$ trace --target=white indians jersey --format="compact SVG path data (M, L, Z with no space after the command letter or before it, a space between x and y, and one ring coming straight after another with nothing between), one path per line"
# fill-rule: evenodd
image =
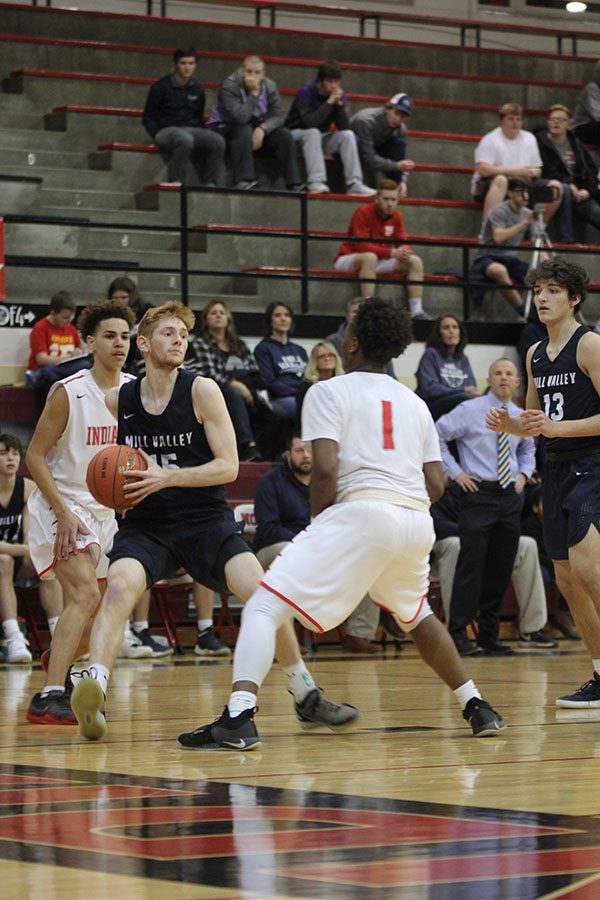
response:
M441 460L439 442L431 415L426 405L415 393L385 374L358 371L317 383L308 390L302 409L302 440L331 439L338 443L338 478L336 502L340 502L351 493L365 490L393 492L404 497L429 504L423 471L423 463Z
M66 390L69 404L69 414L66 426L55 446L48 452L46 459L58 488L65 499L75 501L92 512L99 521L115 514L113 510L105 507L97 502L90 493L86 483L86 474L88 465L93 456L103 447L117 442L117 421L106 407L104 394L88 368L53 384L49 396L61 385ZM127 381L134 380L132 376L121 373L119 387Z

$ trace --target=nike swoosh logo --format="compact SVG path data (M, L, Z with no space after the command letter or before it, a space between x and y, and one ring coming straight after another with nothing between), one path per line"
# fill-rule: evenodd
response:
M76 395L78 399L80 399L86 396L85 394L81 395Z
M542 358L541 357L536 359L537 358L532 359L532 362L535 363L540 362Z
M124 414L123 418L126 420L134 416L136 414Z
M222 741L220 743L233 748L240 749L244 749L246 746L246 742L242 738L237 741Z

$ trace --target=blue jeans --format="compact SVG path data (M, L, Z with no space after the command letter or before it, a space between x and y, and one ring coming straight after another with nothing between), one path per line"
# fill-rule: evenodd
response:
M582 220L590 223L600 230L600 205L591 198L579 203L575 202L568 183L564 183L563 199L555 217L559 242L573 242L573 215Z

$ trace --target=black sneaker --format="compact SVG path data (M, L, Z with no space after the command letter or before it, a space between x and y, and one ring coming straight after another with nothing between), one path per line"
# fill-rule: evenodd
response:
M179 745L185 749L212 750L220 749L246 751L257 749L262 744L254 722L254 715L256 708L249 709L232 718L226 705L220 718L208 725L202 726L191 732L179 735L178 740Z
M466 633L462 634L463 633L452 633L451 636L458 652L461 657L471 656L481 654L482 652L481 648L477 646L467 638Z
M558 648L558 642L554 640L542 630L534 632L520 634L518 642L520 646L531 648L548 649Z
M487 655L500 656L515 655L515 650L514 649L494 638L478 638L477 643L478 647Z
M301 702L295 702L295 710L297 718L302 728L307 729L315 728L323 725L334 731L344 730L353 725L360 716L359 710L353 706L346 704L338 704L325 698L319 689L313 688Z
M104 707L105 697L100 684L88 671L84 670L80 673L76 673L78 679L71 698L71 705L79 726L79 731L81 735L89 740L98 740L105 736L107 729Z
M582 685L578 690L571 694L559 697L555 702L558 707L565 708L596 708L600 707L600 677L598 673L594 672L592 679Z
M386 634L395 640L401 642L406 638L405 634L400 627L396 619L392 613L384 608L380 608L380 617L379 622Z
M168 645L168 643L164 644L157 640L151 633L149 628L146 628L138 630L132 627L133 634L140 640L142 644L151 649L153 658L159 658L169 656L173 654L173 648Z
M36 693L32 699L26 714L27 719L31 724L48 725L76 725L77 721L65 692L60 690L53 690L43 697L40 693Z
M197 642L194 648L194 653L199 656L223 657L227 657L231 656L231 649L220 642L212 626L197 634Z
M69 702L73 691L73 682L71 678L73 667L69 665L64 683L64 693L66 698ZM49 664L51 650L49 649L43 651L40 657L40 663L43 671L47 672Z
M478 698L472 698L467 704L462 714L464 719L470 723L474 737L480 737L495 736L507 726L502 718L485 700Z

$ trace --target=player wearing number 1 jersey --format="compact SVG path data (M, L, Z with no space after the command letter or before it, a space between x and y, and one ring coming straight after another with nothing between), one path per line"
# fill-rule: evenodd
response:
M412 339L409 316L391 301L376 298L362 304L355 318L347 327L342 347L346 375L316 384L308 391L303 407L302 438L313 443L313 470L310 487L312 524L281 552L246 606L234 658L233 691L222 716L213 723L179 737L180 745L197 749L252 749L261 743L253 721L258 689L272 665L275 630L294 616L307 627L320 633L336 627L350 614L368 591L374 601L389 610L411 636L425 661L452 688L476 736L495 734L505 725L499 715L485 702L469 679L452 640L427 603L429 556L435 535L428 505L443 493L443 478L439 445L433 421L425 403L411 391L385 374L389 361L403 352Z
M543 435L545 439L545 458L543 478L544 542L553 561L558 588L568 601L573 616L592 658L594 670L593 678L573 693L556 700L559 707L600 707L600 336L578 323L574 316L584 303L588 278L583 268L560 257L555 257L544 262L527 276L540 320L547 327L548 337L530 347L527 356L528 381L527 408L519 417L507 419L504 411L494 408L488 412L487 423L492 430L508 430L514 434Z
M240 534L241 530L226 502L224 484L237 479L238 463L235 434L221 392L215 382L181 368L188 346L188 332L194 326L195 315L181 303L171 302L149 310L139 324L137 342L145 360L146 376L138 382L114 389L106 398L107 406L118 419L118 441L139 448L145 455L148 469L129 472L132 483L123 488L133 502L119 526L110 558L105 598L92 627L90 642L90 666L74 688L71 703L83 736L94 741L104 736L107 727L103 709L109 676L119 648L124 625L140 595L155 582L183 569L199 582L221 592L228 589L243 600L252 595L264 572ZM324 700L303 663L293 630L287 622L278 635L277 655L289 680L299 720L336 728L358 716L356 708Z

